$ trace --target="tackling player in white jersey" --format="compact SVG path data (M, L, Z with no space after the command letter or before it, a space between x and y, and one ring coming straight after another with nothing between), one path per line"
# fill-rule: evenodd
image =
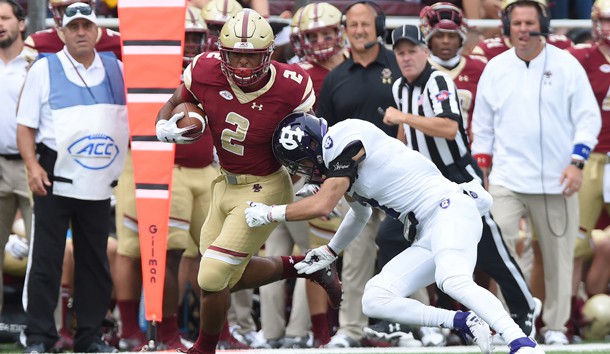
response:
M408 148L401 142L388 136L373 124L359 119L349 119L336 124L327 130L326 120L304 113L288 115L278 126L273 137L273 150L276 157L290 172L306 175L312 183L323 183L317 193L292 204L270 206L252 201L245 211L246 221L250 227L262 226L272 222L304 220L327 215L344 194L351 207L335 235L327 245L312 250L294 267L301 273L311 273L323 268L336 260L338 254L359 235L375 207L405 224L405 237L413 244L385 265L381 272L367 283L362 301L363 311L367 316L413 325L455 328L461 335L472 337L483 353L493 352L488 322L509 344L510 354L544 353L534 340L526 336L505 310L499 300L492 294L474 283L472 276L477 257L476 252L482 229L481 216L491 208L492 199L479 182L457 184L446 179L432 162L419 153ZM441 290L475 312L457 312L425 305L407 296L435 282Z

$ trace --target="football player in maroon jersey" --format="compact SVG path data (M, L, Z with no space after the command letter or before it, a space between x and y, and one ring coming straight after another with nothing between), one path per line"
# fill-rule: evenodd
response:
M200 248L202 255L198 280L201 290L201 322L199 336L189 353L214 354L230 303L230 292L259 286L282 279L298 277L293 265L305 257L299 256L264 258L255 256L274 227L250 229L245 221L244 212L250 200L272 204L283 204L292 199L292 183L287 170L281 166L272 153L271 140L275 128L284 116L292 112L305 112L310 110L315 100L311 79L300 67L271 61L274 45L274 35L271 27L261 14L246 8L227 21L219 34L219 52L207 52L197 57L185 70L183 83L159 112L156 125L157 137L162 141L188 144L192 140L181 135L187 130L176 127L176 121L184 117L183 113L172 115L173 109L181 102L199 103L206 111L209 129L218 154L222 174L212 184L212 200L209 214L202 229ZM341 299L341 288L335 268L329 268L310 277L328 290L330 302L337 308Z
M207 41L207 51L217 51L218 47L217 43L220 31L226 21L243 9L240 3L235 0L211 0L205 5L201 11L201 14L209 31Z
M470 138L470 126L478 80L487 62L483 57L473 55L465 56L460 55L463 46L467 39L467 26L461 10L450 3L440 2L422 9L420 14L421 28L431 51L429 61L435 69L448 73L454 81L458 89L458 93L462 110L463 124Z
M298 25L297 39L301 46L305 60L298 63L310 76L313 82L314 91L319 94L323 82L328 72L337 66L346 59L342 50L345 41L341 24L341 12L334 6L326 2L321 3L313 3L304 7L302 12L299 14Z
M300 44L305 60L297 63L310 75L315 93L320 93L324 79L330 71L346 60L343 48L345 40L341 23L342 12L328 2L310 3L302 8L302 12L298 12L295 16L298 28L296 35L290 39L296 41L292 46L296 48ZM307 282L306 286L314 340L314 347L321 347L329 342L331 335L326 315L328 311L326 297L322 288L311 282ZM309 228L321 228L330 232L337 229L340 222L340 218L323 219L317 218L309 222ZM323 244L326 240L310 232L310 247L314 248Z
M508 16L506 9L515 2L524 1L536 3L540 11L542 22L546 22L545 28L542 28L540 35L546 36L548 43L553 45L562 49L566 49L572 46L572 41L567 37L563 35L559 35L550 33L549 23L550 19L546 0L503 0L502 5L502 22L508 21ZM506 29L503 29L503 36L486 39L473 49L472 54L482 56L489 60L512 47L512 45ZM502 26L507 27L507 25Z
M596 0L593 5L591 15L594 44L579 44L569 50L578 60L585 69L598 103L601 112L602 124L598 142L583 169L583 183L578 195L579 197L580 215L579 230L582 236L576 239L575 248L573 292L572 307L577 307L577 289L582 278L584 263L593 256L591 233L595 227L602 212L609 213L610 197L604 191L610 180L610 175L605 171L610 151L610 59L610 5L610 0ZM607 281L593 278L585 280L586 290L589 295L596 294L601 286L606 289ZM597 256L591 261L591 274L600 274L600 267L603 273L606 266ZM572 311L573 315L580 311ZM578 319L572 317L573 321Z
M80 2L86 3L95 9L95 0L49 0L49 9L53 15L56 25L56 27L35 32L25 39L25 44L26 54L29 60L35 60L40 53L55 53L61 50L64 46L63 34L57 30L61 25L61 21L65 8L73 3ZM98 34L97 43L95 49L99 52L113 52L117 58L121 59L120 36L118 32L106 28L98 27Z

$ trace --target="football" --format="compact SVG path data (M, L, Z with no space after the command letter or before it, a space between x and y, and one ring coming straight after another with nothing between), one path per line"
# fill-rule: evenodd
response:
M176 122L177 126L180 128L186 128L191 127L189 130L182 134L185 137L194 138L193 142L194 141L201 137L204 131L206 126L205 113L199 106L193 103L189 102L183 102L176 106L172 111L172 115L182 112L184 112L184 117Z

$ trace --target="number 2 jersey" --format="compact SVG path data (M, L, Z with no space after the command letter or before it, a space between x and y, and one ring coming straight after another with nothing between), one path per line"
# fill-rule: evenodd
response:
M257 91L245 93L222 73L219 52L208 52L197 56L184 72L184 86L196 100L201 103L206 113L208 124L218 156L221 167L229 173L237 174L268 175L278 170L281 165L274 157L271 146L271 139L276 126L284 117L293 112L308 112L316 101L310 77L303 69L296 65L285 64L272 61L269 71L270 78L267 84Z
M418 220L422 221L429 217L432 213L448 195L461 189L459 185L444 178L436 166L429 160L418 152L410 149L397 139L388 136L373 124L367 121L359 119L347 119L331 126L323 139L323 156L324 162L327 167L342 153L347 146L357 141L361 142L366 152L366 158L359 166L357 175L347 194L363 204L383 210L388 216L404 222L407 214L412 211Z

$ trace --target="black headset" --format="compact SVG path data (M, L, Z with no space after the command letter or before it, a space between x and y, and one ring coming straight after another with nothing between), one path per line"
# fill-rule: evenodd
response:
M548 36L550 32L550 17L546 9L542 8L538 3L534 3L536 6L539 16L540 29L540 33L545 36ZM512 7L512 5L502 12L502 18L501 16L503 36L510 37L510 14Z
M375 23L376 37L384 37L386 32L386 17L384 12L381 6L376 1L372 0L360 0L349 5L343 10L341 18L341 23L344 28L348 27L347 26L346 21L346 14L350 8L357 4L367 4L374 8L377 13L377 15L375 19Z

